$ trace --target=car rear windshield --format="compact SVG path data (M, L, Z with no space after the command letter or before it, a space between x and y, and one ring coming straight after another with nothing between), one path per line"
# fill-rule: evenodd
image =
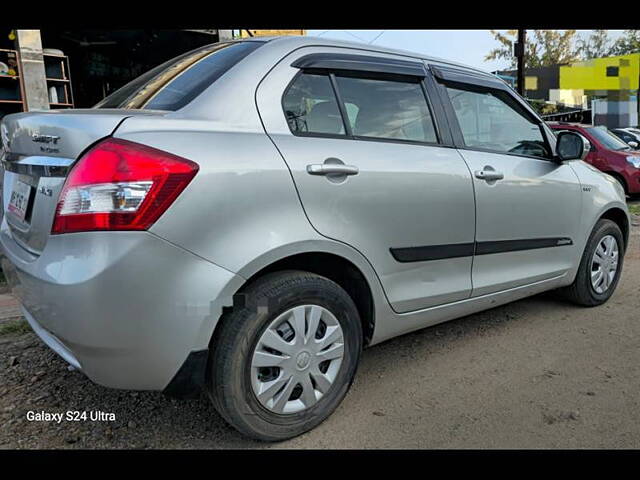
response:
M629 150L630 148L626 143L609 131L606 127L602 126L598 126L596 127L590 127L586 129L589 133L595 137L605 148L612 150Z
M236 64L264 43L259 41L246 41L242 42L217 43L185 53L156 67L130 82L110 95L94 106L94 108L113 108L162 110L175 111L181 108L191 101Z

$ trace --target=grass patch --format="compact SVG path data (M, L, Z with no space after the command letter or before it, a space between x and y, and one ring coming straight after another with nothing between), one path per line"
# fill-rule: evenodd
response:
M0 323L0 336L13 334L17 334L19 335L31 332L31 329L27 321L23 319L16 319Z
M631 204L633 205L628 205L629 212L634 215L640 215L640 204Z

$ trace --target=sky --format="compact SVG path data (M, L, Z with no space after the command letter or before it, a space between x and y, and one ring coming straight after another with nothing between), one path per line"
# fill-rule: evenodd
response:
M509 65L505 60L485 61L484 58L489 51L499 45L488 30L307 30L307 35L351 41L370 42L376 45L413 51L461 63L487 71L492 71L505 68ZM622 34L623 30L609 30L609 38L614 39ZM589 36L590 30L578 30L578 35L585 38Z

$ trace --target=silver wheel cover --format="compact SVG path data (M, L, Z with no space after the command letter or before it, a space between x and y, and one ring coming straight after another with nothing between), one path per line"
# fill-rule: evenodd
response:
M611 235L606 235L600 241L594 253L592 258L590 274L591 284L596 293L602 294L608 290L615 278L618 269L619 251L617 240Z
M341 367L344 354L344 338L342 329L336 317L326 308L316 305L301 305L287 310L271 322L258 341L251 357L251 382L254 394L263 406L274 413L283 414L297 413L313 406L327 393L333 384Z

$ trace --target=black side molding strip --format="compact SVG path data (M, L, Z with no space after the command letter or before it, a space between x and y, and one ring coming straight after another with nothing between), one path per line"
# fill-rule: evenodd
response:
M554 247L574 244L570 238L562 237L557 238L550 238L528 239L515 240L493 241L478 242L476 248L476 255L481 255L526 250Z
M402 263L444 259L471 256L474 254L474 242L468 243L428 246L397 248L391 248L390 251L395 260Z
M399 248L390 248L390 252L396 261L403 263L464 257L476 255L483 255L562 246L569 245L573 245L572 239L565 237L555 237L553 238L525 239L494 241L477 242L430 246L407 247Z
M303 69L321 69L338 70L359 71L405 75L423 78L427 75L423 63L415 61L410 61L362 55L319 53L314 53L302 57L294 61L290 66Z

